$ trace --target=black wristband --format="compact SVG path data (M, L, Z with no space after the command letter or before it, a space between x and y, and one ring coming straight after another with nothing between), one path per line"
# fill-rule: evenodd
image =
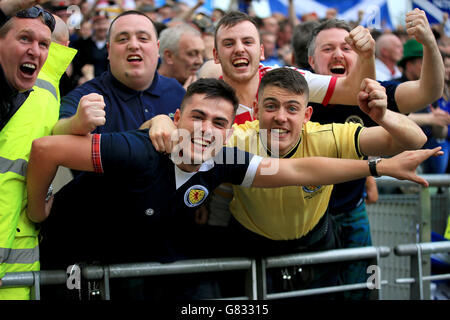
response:
M376 167L377 163L381 161L381 158L373 158L368 160L368 163L371 176L377 177L381 177L380 176L377 171Z

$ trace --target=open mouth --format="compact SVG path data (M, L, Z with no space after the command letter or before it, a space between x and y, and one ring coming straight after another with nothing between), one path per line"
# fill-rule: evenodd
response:
M287 135L290 131L286 129L280 128L274 128L272 129L271 130L271 135L274 137L283 137Z
M192 138L191 141L195 148L200 149L203 151L212 145L212 141L205 140L201 138Z
M142 58L140 56L136 55L130 55L132 56L128 56L127 61L130 62L138 62L142 61Z
M338 66L332 66L330 69L330 71L332 74L341 75L345 74L346 70L346 68L345 67L341 65L336 65Z
M238 58L240 59L235 59L233 62L233 66L238 68L243 67L247 67L249 65L249 61L248 60L243 58Z
M27 75L33 75L37 68L35 64L29 63L25 63L20 66L20 68L21 72L25 73Z

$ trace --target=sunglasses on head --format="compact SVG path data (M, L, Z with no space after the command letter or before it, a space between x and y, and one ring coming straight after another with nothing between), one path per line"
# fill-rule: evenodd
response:
M21 18L38 18L41 14L44 19L45 24L50 28L51 32L53 32L55 27L55 19L52 14L45 10L41 8L35 6L31 7L31 8L17 12L15 16Z

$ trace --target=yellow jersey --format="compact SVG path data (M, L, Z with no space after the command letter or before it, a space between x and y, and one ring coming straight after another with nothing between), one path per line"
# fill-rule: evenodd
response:
M326 212L333 186L328 184L323 186L299 186L276 188L248 188L233 186L234 197L230 204L230 211L239 222L248 229L258 234L273 240L288 240L297 239L307 234L319 221ZM299 141L286 156L290 158L300 158L316 156L338 158L361 159L363 156L359 149L359 135L363 127L353 123L320 125L319 123L307 122L303 127ZM257 120L240 125L234 125L234 132L228 144L261 156L268 156L267 148L265 148L264 131L259 129L259 124Z

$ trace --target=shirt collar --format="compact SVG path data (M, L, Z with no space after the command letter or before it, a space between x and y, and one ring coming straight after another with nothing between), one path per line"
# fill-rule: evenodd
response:
M301 134L298 140L294 146L284 155L277 157L280 158L290 158L294 155L298 148L301 142L301 138L302 136ZM262 146L266 152L269 157L275 157L275 155L272 155L272 153L270 149L265 143L261 137L258 130L258 135Z
M162 94L162 90L158 84L160 76L156 71L155 73L152 84L146 89L142 91L138 91L130 88L125 85L115 78L108 67L107 75L106 80L111 83L113 88L117 89L117 93L125 102L139 95L143 94L147 94L158 97Z

